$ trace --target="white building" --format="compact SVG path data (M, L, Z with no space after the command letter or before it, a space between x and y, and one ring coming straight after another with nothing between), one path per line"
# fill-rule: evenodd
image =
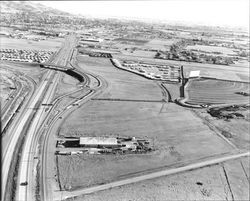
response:
M200 77L200 71L190 71L189 76L189 78L195 78Z

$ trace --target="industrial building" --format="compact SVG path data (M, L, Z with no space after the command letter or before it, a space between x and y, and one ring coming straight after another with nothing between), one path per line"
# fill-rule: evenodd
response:
M101 147L99 146L106 147L119 147L117 138L113 138L109 137L110 138L104 137L80 137L80 143L79 141L80 146L89 147Z
M75 148L79 149L80 153L98 154L119 153L125 154L126 153L144 153L150 151L152 151L152 148L150 144L150 141L145 139L138 139L134 137L82 137L78 138L66 139L57 141L57 148L74 148L74 150L66 153L71 154L76 151ZM63 150L59 150L61 151L56 151L56 154L65 154Z

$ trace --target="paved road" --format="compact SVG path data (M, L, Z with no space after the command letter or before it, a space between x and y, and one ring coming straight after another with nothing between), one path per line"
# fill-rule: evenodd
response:
M94 193L100 191L116 187L134 183L142 181L156 178L173 174L180 173L185 171L189 171L195 169L201 168L207 166L213 165L224 162L230 160L232 160L243 157L248 157L250 156L250 152L245 152L247 153L243 153L232 155L226 156L218 158L200 162L176 168L163 170L161 171L155 172L148 174L131 178L126 179L109 183L88 188L80 190L72 191L73 192L66 191L58 192L58 197L63 200L72 197L74 197L86 194Z
M12 137L8 145L4 146L6 147L3 152L2 159L2 187L1 191L2 195L3 195L5 194L5 190L7 183L8 176L11 165L14 152L20 136L21 136L24 127L28 122L30 116L32 115L33 111L33 107L37 104L40 97L43 93L43 89L44 90L47 83L47 81L43 81L43 82L38 89L30 103L30 107L24 111L24 113L20 119L21 119L21 121L12 127L10 131L12 133ZM47 76L50 77L52 73L53 72L48 72ZM4 196L3 196L2 196L2 200L4 201Z
M66 117L73 111L90 100L91 98L96 96L100 94L107 86L107 82L101 77L93 74L89 72L84 72L85 76L88 75L85 78L86 82L84 84L88 85L88 86L92 85L91 81L98 84L92 87L94 88L88 87L85 89L89 89L89 92L85 92L81 98L79 95L79 100L71 102L54 117L52 122L48 125L45 134L44 133L45 138L42 149L42 161L41 190L41 200L51 201L55 199L57 195L53 193L58 190L58 183L55 182L54 171L56 164L54 164L54 156L52 161L51 158L51 154L55 148L54 140L56 131ZM80 71L82 71L75 64L74 66ZM79 104L80 105L72 106L75 104Z
M1 130L2 134L6 133L7 127L9 127L12 122L14 123L14 120L18 119L19 115L15 112L18 107L20 113L20 110L19 105L21 102L24 107L34 92L36 84L34 80L32 78L25 74L18 72L14 72L17 70L12 68L20 67L20 65L13 64L11 65L5 61L2 68L15 74L15 79L16 87L17 89L13 92L11 93L9 97L14 97L9 100L1 109L1 120L2 126ZM8 137L3 138L3 135L2 138L3 141L7 140L8 142ZM6 144L8 143L4 143L2 144ZM25 99L24 101L22 100Z
M20 201L31 200L35 200L35 196L34 198L32 193L35 186L35 182L32 182L33 169L32 166L34 163L32 162L32 158L34 159L35 150L33 150L33 140L35 139L37 131L43 119L46 114L45 109L46 108L42 107L40 108L39 108L36 114L26 135L26 140L24 145L21 159L20 164L18 180L17 185L18 183L17 193L16 191L17 200ZM56 86L56 84L51 84L48 88L46 92L46 94L43 100L43 103L50 103L52 100L53 96ZM53 78L53 82L56 83L58 82L60 77L57 73ZM28 182L28 186L24 186L18 185L23 182Z
M58 80L58 74L52 85L50 79L54 77L55 71L48 71L34 95L31 100L27 109L23 112L19 122L13 126L10 130L12 137L10 141L6 147L2 156L2 187L1 191L2 195L2 200L4 201L6 193L10 193L5 191L7 186L9 171L13 161L12 161L17 144L23 134L23 130L27 125L31 123L31 118L34 113L34 107L39 107L41 102L44 98L47 100L52 97L52 91L54 90ZM26 133L26 139L22 157L21 161L27 164L27 157L24 153L28 153L30 148L29 143L32 143L32 136L36 134L33 129L39 126L34 124L41 122L36 119L32 119L34 120L30 128L28 133ZM67 40L62 49L60 50L58 55L54 59L51 63L61 65L66 65L67 59L67 55L70 52L69 45L71 41ZM18 193L17 200L30 200L31 199L26 199L26 189L19 189L20 185L17 183L17 191ZM23 170L29 166L21 163L20 168L20 173L18 180L22 181L24 172L28 173L27 170ZM41 115L41 110L37 110L38 115L37 116ZM51 97L45 96L47 93ZM48 88L49 87L49 91L46 91ZM21 199L18 198L19 194Z
M36 174L35 170L36 160L35 156L38 143L39 135L38 130L43 121L48 114L46 112L46 108L40 106L34 118L26 135L26 139L24 145L21 158L20 163L16 193L16 200L20 201L24 201L35 200L36 192ZM69 58L71 55L71 50L75 45L73 36L69 36L65 42L63 47L51 63L54 65L66 66ZM56 88L61 76L61 72L49 71L53 74L50 80L49 78L48 84L46 88L43 97L38 98L44 103L51 103L53 99ZM19 185L23 182L28 182L28 185ZM33 107L32 103L30 107Z

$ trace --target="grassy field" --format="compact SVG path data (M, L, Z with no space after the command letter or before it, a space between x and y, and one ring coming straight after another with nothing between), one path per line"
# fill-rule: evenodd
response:
M10 72L5 70L6 69L0 69L0 90L1 92L0 101L2 108L5 103L6 103L9 96L13 90L10 89L10 87L15 87L14 79L13 81L11 78L13 75L14 77L14 74Z
M249 103L249 96L244 96L239 94L235 94L238 92L244 92L249 93L250 85L250 84L247 83L233 82L218 80L208 79L191 79L193 80L189 80L185 87L185 95L187 98L186 102L190 104L228 104L239 103L237 104L245 103Z
M172 101L174 101L176 99L180 98L180 88L181 84L172 83L164 82L163 84L165 88L166 88L170 95Z
M189 49L202 50L200 51L212 52L210 53L215 52L219 52L223 54L225 56L232 54L236 54L237 53L233 52L233 49L224 47L211 46L201 45L196 45L192 46L188 46L185 48Z
M64 73L63 72L62 77L60 84L59 83L56 91L56 93L55 98L61 95L72 92L77 89L77 86L76 85L80 82L74 78L73 77L68 75Z
M64 39L59 38L53 39L49 39L40 41L36 41L24 39L16 39L4 37L0 37L0 40L1 48L6 49L4 48L11 49L23 49L42 50L54 51L58 50L60 48L62 43Z
M223 165L217 165L187 172L176 175L158 178L124 186L111 189L80 197L73 199L69 199L66 201L92 201L96 200L105 201L127 201L131 200L140 201L153 201L193 200L201 201L199 200L232 200L232 194L236 200L249 200L249 195L248 191L249 185L248 181L244 173L241 163L243 164L244 169L249 170L249 158L245 158L240 160L228 162ZM226 176L223 167L224 167L230 184L228 185ZM231 187L232 192L229 191Z
M129 101L92 100L70 115L65 121L61 127L60 132L60 136L132 136L150 139L156 150L147 154L111 155L92 155L70 156L59 156L58 161L59 174L60 181L64 189L74 189L107 182L128 177L165 166L186 162L230 152L231 148L220 138L217 136L197 117L189 110L181 107L174 104L150 102ZM138 82L136 75L121 71L113 67L108 64L109 60L102 59L98 60L94 59L92 61L85 58L81 60L80 66L86 70L97 73L107 80L109 86L101 97L130 99L132 100L146 98L151 100L156 98L161 100L161 95L160 90L154 82L138 76ZM153 85L158 92L156 97ZM130 86L133 82L133 87ZM134 82L135 78L137 82Z
M247 150L249 149L250 139L249 130L250 132L249 121L250 117L249 116L249 110L247 110L246 112L245 110L246 119L231 119L227 121L226 121L223 119L218 119L214 117L211 116L205 112L200 112L200 113L204 118L215 126L216 126L217 129L221 131L221 133L237 146L238 148Z
M109 59L95 58L95 59L88 57L83 57L79 57L79 66L86 70L97 74L105 78L109 82L108 87L103 94L98 97L103 98L127 99L134 100L162 100L162 96L161 89L157 85L157 84L149 80L137 75L121 70L117 68L112 65Z
M122 38L117 38L115 39L114 40L114 41L118 41L119 43L126 44L142 45L143 45L149 41L145 40L136 39Z
M38 64L20 63L12 62L2 61L2 63L1 63L3 67L6 67L13 71L13 70L18 72L19 73L26 75L32 78L37 83L39 83L42 77L46 71L45 69L41 69Z
M124 55L138 57L143 57L154 58L154 57L156 53L157 52L148 51L140 50L136 50L132 52L130 51L122 51L123 56Z
M155 39L151 40L143 46L146 47L159 50L165 51L170 49L170 46L178 41L177 39L164 40L159 39Z

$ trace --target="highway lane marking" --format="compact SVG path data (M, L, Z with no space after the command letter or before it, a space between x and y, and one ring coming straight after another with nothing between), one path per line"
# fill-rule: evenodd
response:
M33 196L32 191L32 186L31 183L28 187L27 185L26 188L18 186L19 187L17 195L18 195L17 197L22 199L22 196L25 200L29 200L30 197ZM28 182L29 181L32 181L33 178L29 174L27 171L29 167L25 164L22 164L21 168L25 170L23 171L21 171L21 175L19 175L19 179L26 178ZM32 136L29 135L26 140L26 146L28 143L29 145L32 139L32 143L33 141L34 140ZM36 114L36 119L37 117L38 116L42 116L42 111L43 113L44 109L44 107L43 109L38 111L38 112L40 115ZM51 91L52 93L55 89L56 85L55 84L53 88L53 85ZM48 95L48 99L51 98L51 93L49 96L48 93L47 92L46 96ZM40 118L37 122L37 125L40 125ZM37 129L36 125L33 126L35 126L34 129ZM33 124L35 124L35 121L33 121ZM25 157L25 155L21 156L24 157ZM26 150L25 147L24 150ZM26 156L27 158L27 155ZM24 160L25 162L25 159Z
M30 190L32 187L29 180L29 174L28 170L32 168L27 164L33 164L33 159L30 159L30 155L35 152L29 151L31 150L31 146L34 139L35 134L32 135L32 133L36 133L37 130L41 120L44 114L44 109L38 111L35 116L31 126L28 131L25 143L23 150L23 153L21 158L19 171L20 173L18 177L18 183L25 182L26 180L29 184L29 186L27 186L20 188L20 186L18 186L16 191L17 191L16 195L18 200L29 200L28 198ZM44 100L48 100L51 99L53 92L56 88L56 84L52 84L54 85L50 85L46 94Z
M13 136L7 146L7 150L4 150L4 152L2 160L2 169L8 172L3 173L2 171L2 187L1 191L3 196L2 200L3 198L4 200L5 188L7 184L9 170L12 162L12 160L16 145L18 142L18 140L24 128L32 113L32 110L24 110L23 117L18 123L17 125L12 125L15 126L15 127L10 130L16 129L12 132L14 132ZM41 84L33 96L30 102L31 107L32 106L37 104L38 100L42 94L43 91L48 82L45 81L41 83ZM49 77L53 74L50 72L49 72L47 73L47 77Z

